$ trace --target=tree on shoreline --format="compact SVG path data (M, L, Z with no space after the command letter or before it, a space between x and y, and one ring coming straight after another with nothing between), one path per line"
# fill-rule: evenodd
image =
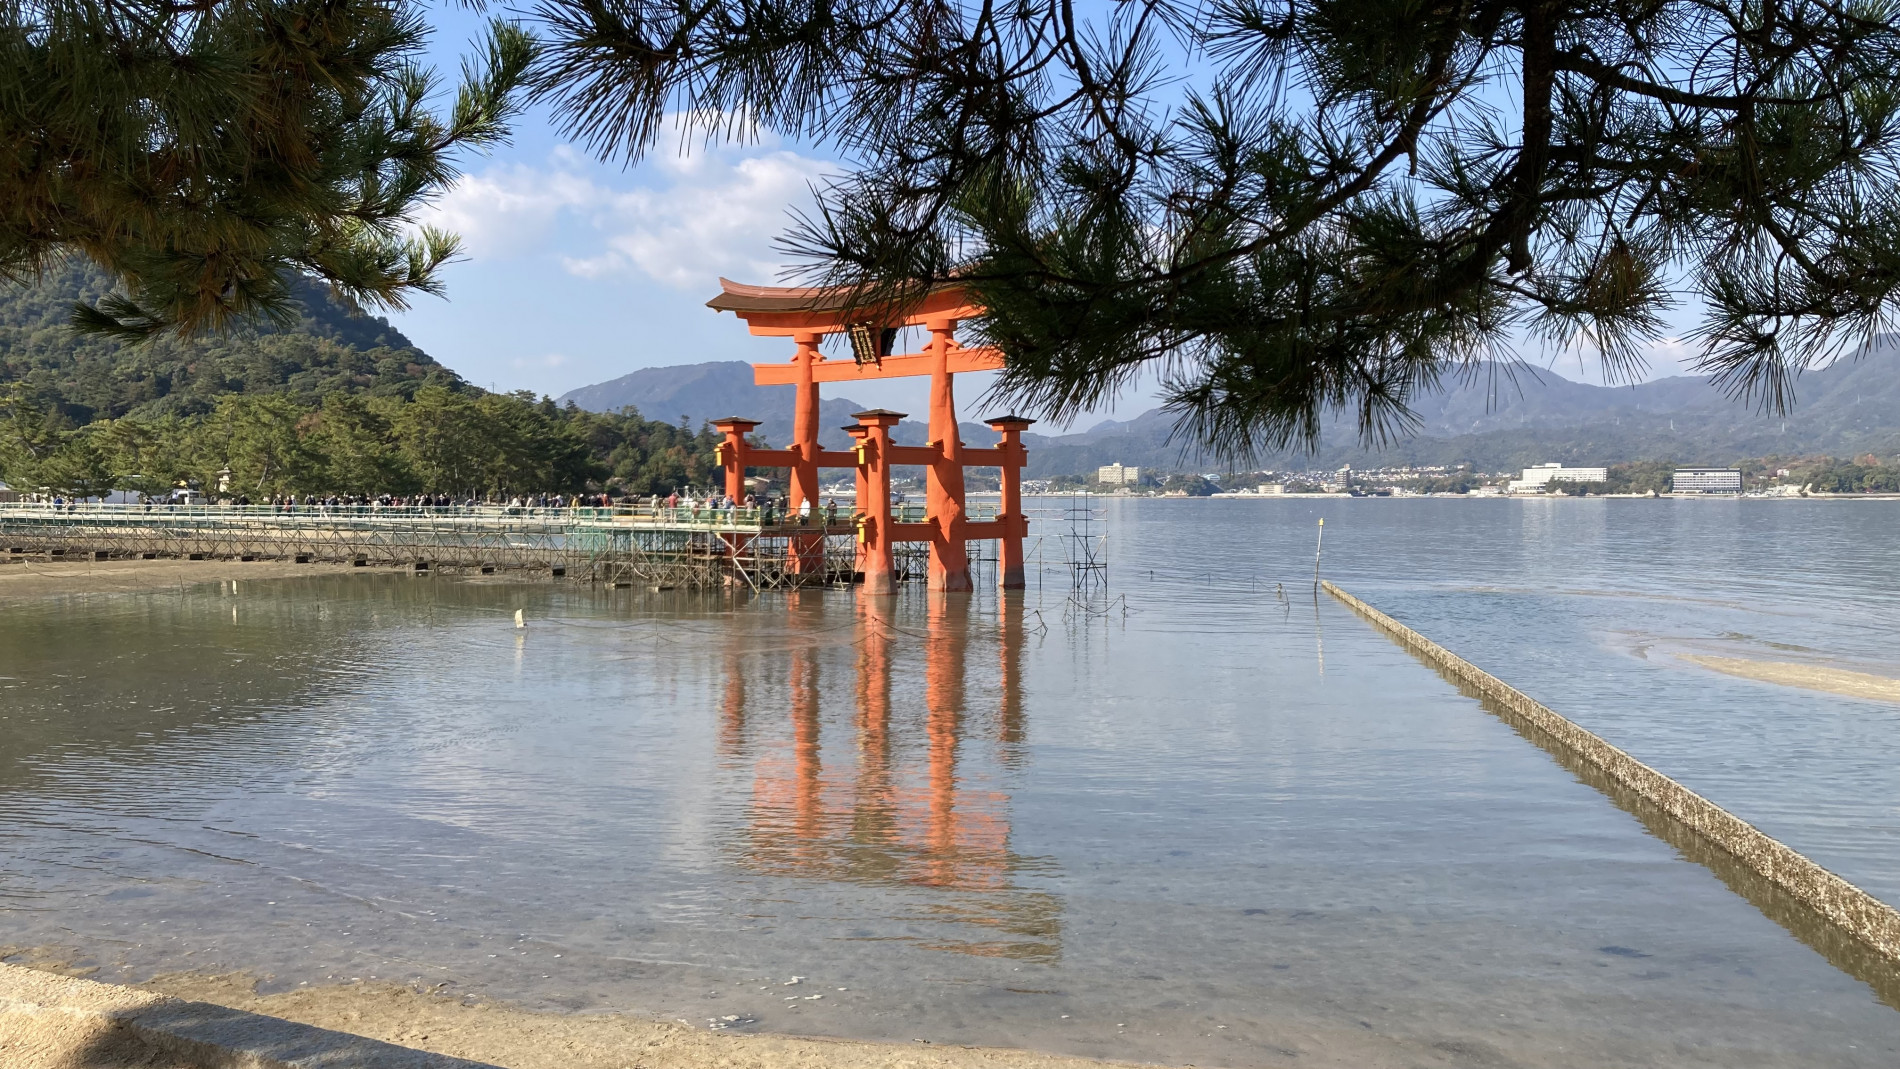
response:
M260 500L283 495L447 495L458 499L544 493L616 492L646 494L713 485L715 434L644 419L634 410L597 414L528 395L454 391L429 385L410 397L334 393L309 406L285 394L230 394L204 416L104 419L70 431L46 431L43 417L16 387L0 395L0 479L19 490L45 489L89 496L120 488L156 497L178 486L217 488L221 473L229 472L230 494Z
M990 310L975 330L1008 354L1001 392L1057 418L1096 405L1144 373L1160 373L1166 402L1193 439L1227 458L1316 439L1324 410L1345 407L1374 442L1408 428L1407 402L1521 334L1549 341L1589 340L1613 374L1635 371L1685 280L1707 311L1692 339L1707 347L1700 367L1733 393L1773 409L1791 402L1794 375L1882 323L1900 286L1900 11L1891 0L1461 0L1433 5L1355 0L1131 0L1079 11L1065 0L952 5L895 0L541 0L547 47L533 84L567 129L604 156L639 157L683 114L693 133L742 137L758 129L833 145L857 171L822 190L818 208L785 239L814 282L851 287L867 321L940 279L961 279Z

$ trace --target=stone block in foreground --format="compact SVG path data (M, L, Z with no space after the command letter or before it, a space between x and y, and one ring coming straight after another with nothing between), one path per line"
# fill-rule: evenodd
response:
M135 1066L145 1069L498 1069L492 1065L436 1054L230 1008L0 963L0 1064L10 1069L112 1069Z

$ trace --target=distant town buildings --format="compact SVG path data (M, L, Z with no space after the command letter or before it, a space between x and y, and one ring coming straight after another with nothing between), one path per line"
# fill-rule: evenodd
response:
M1606 467L1567 467L1559 463L1545 463L1523 469L1521 478L1509 482L1507 490L1512 493L1546 493L1551 482L1584 483L1605 483L1609 475Z
M1742 490L1742 472L1735 468L1679 468L1673 473L1672 492L1678 494L1740 494Z
M1136 466L1125 466L1118 462L1099 467L1097 473L1097 483L1116 486L1139 484L1141 469Z

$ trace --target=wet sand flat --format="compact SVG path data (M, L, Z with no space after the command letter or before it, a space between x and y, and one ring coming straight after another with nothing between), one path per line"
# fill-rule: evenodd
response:
M1792 662L1767 661L1741 658L1683 654L1681 659L1716 672L1747 679L1877 701L1900 702L1900 679L1853 671Z
M44 558L0 558L0 598L37 597L72 594L130 593L209 582L276 579L362 572L345 564L321 563L296 564L288 561L182 560L139 560L93 561L85 559L48 561Z

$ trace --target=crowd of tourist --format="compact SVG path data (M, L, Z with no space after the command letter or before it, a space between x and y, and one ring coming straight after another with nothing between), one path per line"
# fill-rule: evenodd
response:
M689 488L661 495L595 493L456 496L441 494L399 495L280 495L254 501L246 495L222 496L210 501L194 490L141 501L148 508L206 505L266 508L282 513L313 511L328 514L472 514L497 512L532 515L592 510L690 522L757 522L765 526L822 524L829 527L838 524L839 504L830 498L821 507L808 499L793 507L786 495L746 495L741 499L722 493L697 493ZM71 509L85 502L59 494L44 502Z

